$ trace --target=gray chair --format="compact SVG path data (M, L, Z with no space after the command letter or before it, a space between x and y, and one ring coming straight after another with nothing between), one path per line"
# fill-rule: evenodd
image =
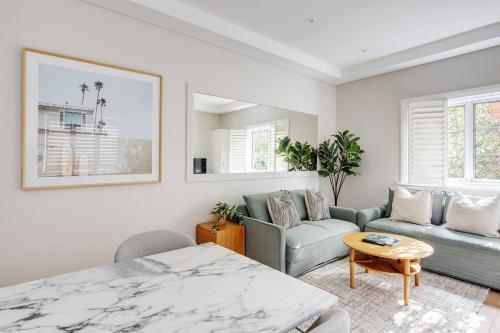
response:
M349 315L347 311L339 308L331 308L320 316L316 321L309 329L306 333L350 333L350 319Z
M155 230L138 234L130 237L121 244L116 251L114 261L115 263L164 252L196 245L196 244L192 238L186 234L170 230Z

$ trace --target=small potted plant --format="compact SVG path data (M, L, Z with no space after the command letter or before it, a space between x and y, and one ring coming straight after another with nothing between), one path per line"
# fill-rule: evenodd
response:
M211 213L215 216L215 221L212 226L212 233L216 233L218 231L220 226L224 226L228 219L234 222L241 224L243 221L243 214L237 211L236 206L231 206L224 202L218 202L212 210Z

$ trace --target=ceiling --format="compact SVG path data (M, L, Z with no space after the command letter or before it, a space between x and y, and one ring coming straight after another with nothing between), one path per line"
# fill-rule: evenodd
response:
M169 25L175 30L184 29L183 33L275 64L332 83L340 83L391 71L474 51L500 44L500 0L296 0L128 0L135 4L176 19L189 25Z
M257 105L257 104L238 101L221 97L203 94L195 93L194 96L193 106L194 110L206 112L206 113L223 114L235 111L246 109Z
M178 0L183 3L284 44L308 54L330 64L344 68L471 30L500 21L500 0L494 0L438 0L375 0L281 0ZM313 19L314 23L308 23L306 19Z

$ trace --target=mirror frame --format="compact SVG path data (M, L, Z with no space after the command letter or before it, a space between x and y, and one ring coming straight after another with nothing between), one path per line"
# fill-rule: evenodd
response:
M296 112L303 112L287 107L279 106L271 101L259 97L233 92L192 83L187 83L186 120L186 182L226 181L233 180L250 180L261 179L282 178L305 177L313 177L318 175L317 171L299 171L277 172L229 173L197 174L193 174L193 159L192 140L191 136L194 111L193 109L194 101L194 94L197 93L216 96L245 102L274 107ZM319 141L319 134L318 136L316 146ZM317 114L307 113L313 115L318 116Z

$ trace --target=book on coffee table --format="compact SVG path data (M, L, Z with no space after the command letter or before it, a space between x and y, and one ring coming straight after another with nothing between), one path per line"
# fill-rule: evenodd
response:
M362 240L362 241L379 245L384 246L393 246L399 243L399 239L393 237L387 236L383 236L375 234L367 234Z

